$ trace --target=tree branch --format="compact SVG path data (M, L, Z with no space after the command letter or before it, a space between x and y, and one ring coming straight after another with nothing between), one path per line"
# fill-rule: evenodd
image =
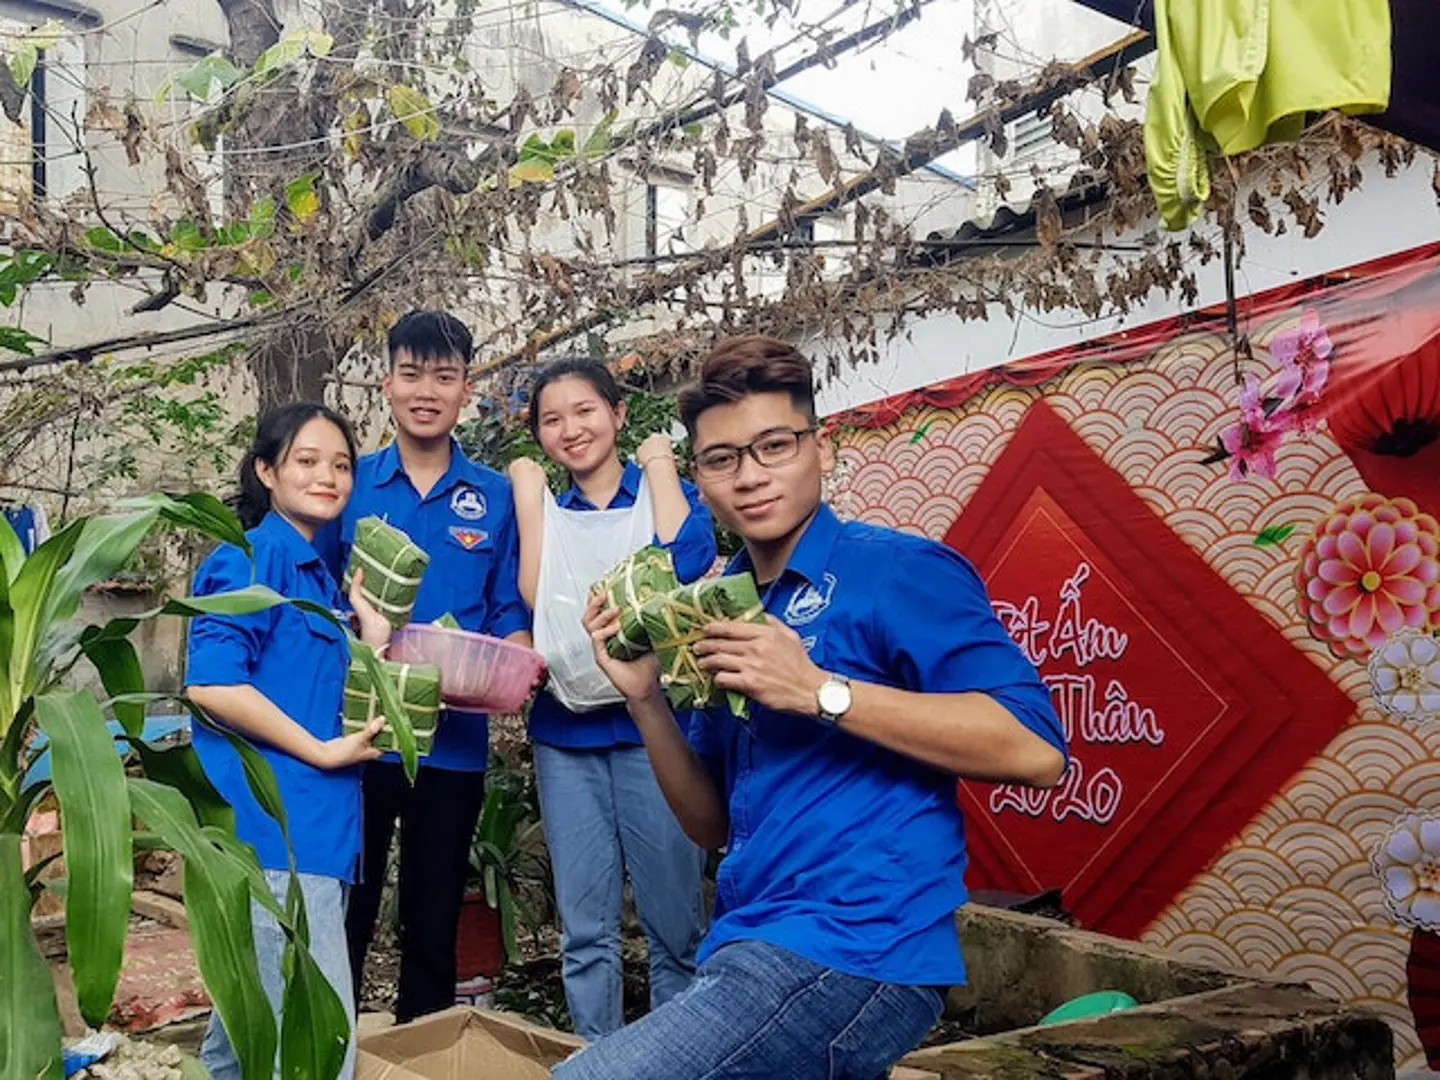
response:
M1006 105L985 111L958 125L945 114L940 125L909 137L900 153L883 156L873 169L813 200L792 209L786 217L774 219L745 235L732 248L714 251L714 258L703 259L662 276L634 292L627 311L657 301L729 264L731 252L785 237L796 218L830 213L968 143L985 137L997 122L1003 124L1043 108L1075 90L1130 65L1156 48L1151 34L1136 31L1055 73L1049 69ZM497 370L590 331L608 325L623 312L608 305L555 330L534 336L523 346L479 367L476 375Z
M259 313L246 317L194 325L173 330L143 333L112 338L87 344L0 362L0 373L21 372L37 367L72 362L87 364L107 353L149 348L232 334L239 331L276 322L296 313L293 309Z

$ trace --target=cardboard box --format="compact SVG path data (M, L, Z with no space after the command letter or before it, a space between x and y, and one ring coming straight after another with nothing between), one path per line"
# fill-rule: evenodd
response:
M514 1016L461 1006L363 1036L358 1040L355 1080L548 1080L552 1068L586 1044L579 1037L540 1027Z

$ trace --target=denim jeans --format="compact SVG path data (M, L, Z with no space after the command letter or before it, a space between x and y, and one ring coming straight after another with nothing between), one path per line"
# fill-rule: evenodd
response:
M349 885L335 878L303 873L299 875L309 926L311 955L344 1004L353 1032L339 1080L350 1080L354 1071L354 1004L345 931L345 907ZM275 1077L279 1076L278 1042L283 991L283 961L287 938L272 915L252 899L252 924L261 981L276 1018L277 1050ZM217 1012L212 1012L200 1053L201 1060L214 1080L240 1080L240 1065ZM289 872L267 870L264 875L276 899L283 905L289 885Z
M935 988L891 985L841 973L766 942L746 941L724 945L701 966L691 987L664 1007L584 1049L552 1071L555 1080L885 1080L890 1067L923 1039L943 1011L943 994Z
M651 1007L659 1007L689 986L695 971L695 954L704 929L702 883L704 853L685 836L660 790L643 746L573 751L536 742L534 749L535 772L562 924L562 973L566 996L576 1033L591 1040L619 1029L623 1024L621 933L623 881L628 872L636 907L648 939Z

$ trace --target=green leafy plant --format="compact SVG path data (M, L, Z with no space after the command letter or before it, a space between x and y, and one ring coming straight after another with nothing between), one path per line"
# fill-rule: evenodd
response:
M536 923L533 911L519 893L542 870L535 849L541 825L536 807L524 791L524 777L501 766L490 770L486 779L486 795L471 848L469 887L483 892L487 905L498 911L506 956L512 963L519 960L517 930L522 923L534 927Z
M232 811L209 782L191 747L153 748L143 740L145 706L159 697L145 692L140 662L129 635L145 617L247 614L292 602L264 586L170 601L142 616L83 626L75 621L85 589L118 573L152 530L165 523L250 549L238 520L212 495L154 495L122 502L115 513L76 519L26 557L15 533L0 519L0 1075L51 1080L61 1078L61 1027L51 975L31 930L30 909L41 889L53 888L65 898L67 947L79 1009L87 1022L98 1027L111 1011L129 921L135 850L164 845L183 855L185 900L197 964L234 1044L245 1080L269 1080L279 1052L281 1076L327 1080L337 1075L344 1058L348 1021L340 1000L310 955L303 902L294 873L285 903L276 902L253 851L235 837ZM271 910L288 937L283 1028L278 1031L258 973L251 923L252 900ZM66 878L62 883L41 881L45 864L23 868L20 837L32 809L52 791L60 809ZM227 738L240 755L251 790L262 807L288 832L284 807L270 765L255 749L191 705L193 719ZM414 741L392 681L380 677L376 684L413 777ZM83 660L95 665L108 700L66 687L67 676ZM37 782L28 776L40 754L34 743L42 732L52 759L51 779ZM143 775L128 776L116 740L135 756ZM356 644L354 650L376 677L383 671L369 648ZM316 605L295 600L296 605L335 618Z

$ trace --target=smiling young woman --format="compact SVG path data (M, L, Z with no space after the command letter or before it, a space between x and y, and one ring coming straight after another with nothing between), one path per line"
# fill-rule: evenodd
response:
M371 743L384 721L349 736L341 732L343 693L350 657L344 632L323 616L284 605L256 614L235 617L203 616L191 623L186 679L189 697L221 723L248 737L271 764L289 818L290 844L251 793L239 757L225 737L197 725L193 744L210 781L234 809L237 836L255 849L276 899L284 904L292 851L307 911L311 953L343 1002L350 999L351 976L345 934L345 898L356 877L361 844L361 763L379 755ZM343 605L339 587L313 544L318 532L340 517L352 493L356 448L348 422L321 404L290 404L266 413L241 467L239 511L253 554L223 544L199 567L192 592L199 597L261 583L290 598L306 600L332 611ZM278 1016L286 938L274 918L254 904L251 918L262 980ZM239 1064L218 1013L212 1016L200 1057L215 1078L239 1077ZM389 622L363 599L360 573L349 596L364 642L378 648L390 640ZM348 1054L342 1077L349 1077L354 1063Z
M592 1039L618 1029L622 1023L620 926L623 885L628 874L649 945L652 1007L662 1005L690 984L703 923L701 883L704 855L684 834L662 797L635 725L619 702L581 711L563 705L556 693L539 693L530 716L536 775L562 922L563 979L576 1033ZM621 462L615 443L628 415L622 391L603 364L586 359L561 361L540 371L530 391L529 424L545 455L568 470L573 484L549 508L557 515L583 514L592 526L598 514L619 529L602 541L593 529L584 557L608 569L646 542L628 543L637 535L668 548L681 581L698 579L717 557L713 524L694 487L681 479L668 435L652 434L639 448L634 462ZM570 542L546 531L546 477L538 462L522 459L511 465L520 535L522 593L535 608L543 547ZM566 611L583 611L585 596L564 596Z

